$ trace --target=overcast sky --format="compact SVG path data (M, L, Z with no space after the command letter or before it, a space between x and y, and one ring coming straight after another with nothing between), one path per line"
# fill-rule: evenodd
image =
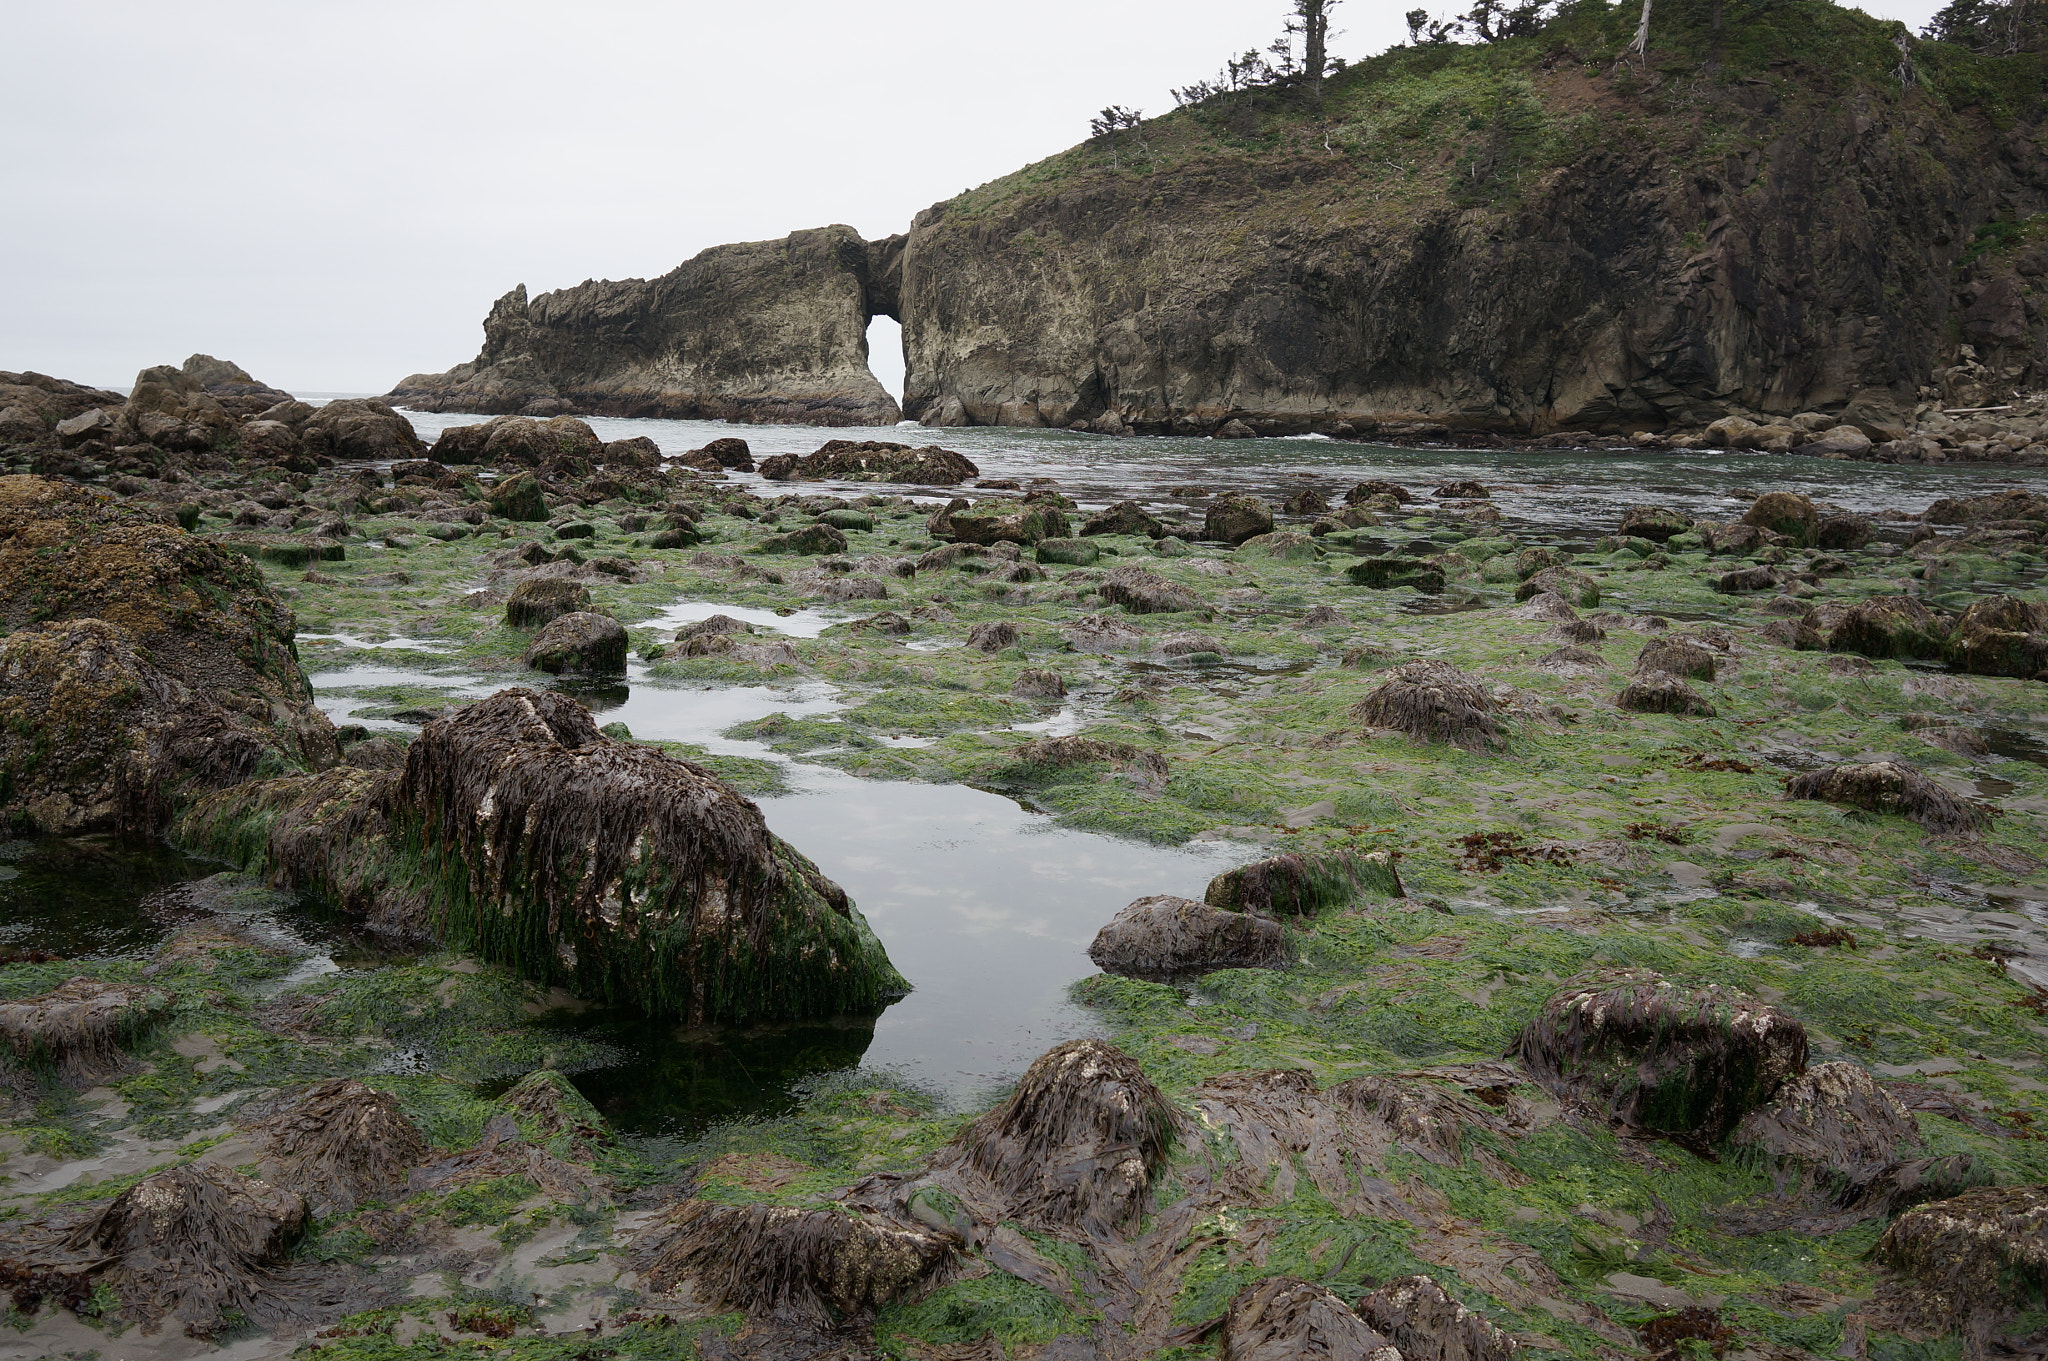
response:
M903 230L916 210L1075 143L1105 103L1169 110L1169 88L1211 74L1225 56L1276 36L1286 0L1034 0L1030 3L641 0L358 0L284 4L234 0L65 0L10 7L0 122L11 134L0 220L0 369L33 369L96 384L125 386L139 368L201 351L238 361L263 380L294 391L386 390L401 376L474 358L488 304L517 282L537 292L587 279L656 276L705 247L842 221L872 237ZM1333 54L1361 58L1402 39L1404 0L1349 0L1338 11ZM1880 0L1867 9L1921 26L1935 0Z

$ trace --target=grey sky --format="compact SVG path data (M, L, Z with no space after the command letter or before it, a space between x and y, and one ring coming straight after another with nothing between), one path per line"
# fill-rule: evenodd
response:
M537 292L586 279L658 275L706 246L843 221L871 236L902 230L918 209L1079 141L1093 112L1112 101L1164 112L1170 87L1212 74L1226 54L1267 43L1280 29L1284 0L1036 0L1028 5L963 5L954 0L748 4L630 0L380 0L282 5L241 0L73 0L12 8L0 123L10 130L10 180L0 214L0 366L124 386L139 368L203 351L240 362L261 378L292 390L383 390L403 375L473 358L489 301L519 281ZM1401 40L1403 2L1348 0L1331 50L1354 59ZM1866 9L1920 26L1936 0L1885 0Z

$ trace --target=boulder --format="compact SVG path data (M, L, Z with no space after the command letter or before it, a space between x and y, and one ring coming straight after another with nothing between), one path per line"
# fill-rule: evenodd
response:
M441 432L430 449L428 457L435 461L448 466L465 466L486 462L486 450L492 426L485 424L447 427Z
M1311 536L1302 532L1289 530L1258 535L1239 543L1238 554L1247 557L1262 557L1285 561L1314 561L1321 555Z
M257 414L253 419L276 421L298 429L311 419L317 409L307 403L293 398L276 403Z
M1643 969L1596 976L1556 993L1523 1030L1515 1052L1532 1075L1562 1096L1584 1103L1628 1131L1666 1136L1702 1148L1720 1142L1747 1114L1772 1100L1783 1085L1806 1069L1808 1041L1801 1023L1777 1008L1735 990L1716 985L1686 989Z
M1125 535L1158 539L1165 531L1161 522L1143 510L1136 500L1125 500L1111 505L1089 517L1083 524L1079 532L1084 537L1102 535Z
M193 354L186 359L180 371L216 397L265 397L274 401L291 400L290 395L257 380L239 365L204 354Z
M1435 488L1434 495L1440 499L1483 499L1490 498L1490 490L1480 482L1468 479L1452 481Z
M1064 513L1055 505L989 498L963 508L941 510L932 517L929 527L934 538L987 546L1004 541L1029 546L1046 539L1065 539L1071 536L1069 525Z
M1866 455L1873 445L1870 437L1861 430L1851 425L1839 425L1824 433L1819 438L1797 446L1792 452L1806 456L1834 459L1853 459Z
M409 1170L427 1160L431 1150L421 1130L403 1113L393 1096L374 1090L356 1078L345 1077L314 1083L282 1110L253 1126L251 1132L268 1146L258 1170L267 1184L303 1196L318 1217L346 1215L367 1201L394 1202L404 1198Z
M1663 674L1683 679L1715 680L1718 665L1715 653L1695 640L1683 637L1668 637L1650 640L1639 653L1633 670L1640 676Z
M1210 612L1207 602L1191 589L1169 581L1140 566L1121 566L1107 573L1099 589L1099 596L1108 603L1121 606L1131 614L1194 612L1206 614Z
M601 465L608 468L621 468L647 471L658 469L662 461L661 450L654 440L643 435L601 444L598 459Z
M1714 589L1721 594L1749 594L1777 590L1783 585L1784 579L1777 571L1764 565L1725 572L1714 580Z
M758 471L764 479L776 481L829 480L860 482L884 482L923 486L953 486L980 476L980 468L960 454L937 446L918 447L878 441L831 440L810 456L780 455L761 460Z
M1009 1100L970 1124L935 1163L962 1165L983 1177L1008 1201L1009 1217L1025 1227L1117 1238L1137 1229L1153 1174L1165 1165L1178 1122L1172 1105L1127 1054L1105 1040L1079 1039L1057 1045L1031 1064Z
M1750 507L1743 517L1742 523L1780 535L1790 544L1797 547L1813 547L1818 539L1819 515L1809 497L1797 493L1773 492L1759 497Z
M1289 853L1256 861L1212 878L1205 892L1205 901L1216 908L1265 916L1293 915L1310 916L1324 908L1345 905L1363 891L1397 898L1406 896L1391 857L1384 852L1364 853L1332 851L1319 853Z
M1972 1171L1969 1157L1929 1159L1915 1118L1863 1068L1847 1061L1821 1063L1786 1081L1772 1102L1747 1114L1727 1139L1736 1155L1769 1168L1784 1188L1818 1192L1836 1204L1887 1214L1902 1195L1924 1195L1928 1188L1967 1179Z
M186 842L261 858L277 883L316 890L378 923L416 922L422 934L586 998L692 1024L747 1024L868 1012L908 987L843 891L768 829L758 807L701 766L604 734L588 711L567 696L515 687L428 723L413 742L403 773L335 771L320 777L248 782L198 802L179 825Z
M1155 979L1198 974L1218 969L1286 967L1290 957L1284 930L1277 921L1248 913L1223 910L1209 904L1172 896L1153 896L1134 901L1099 932L1089 949L1090 960L1107 973Z
M237 452L244 460L270 462L285 462L301 452L301 442L298 432L291 426L282 422L265 420L253 420L240 427Z
M1100 550L1097 546L1082 539L1044 539L1036 545L1034 555L1040 564L1053 564L1084 567L1093 566L1100 558Z
M1021 672L1010 688L1009 693L1014 697L1035 700L1061 700L1067 696L1067 688L1063 678L1056 672L1043 669L1027 669Z
M539 481L530 473L521 473L491 485L486 494L486 504L491 515L504 519L522 522L537 522L547 520L549 513Z
M1923 1335L1962 1330L1975 1340L1995 1336L1999 1319L2037 1302L2048 1273L2048 1190L2035 1186L1984 1187L1907 1211L1888 1227L1871 1254L1899 1275L1881 1286L1870 1308L1880 1328ZM1988 1348L1969 1348L1964 1354L1991 1354Z
M1516 601L1525 601L1546 593L1555 595L1580 608L1592 608L1600 603L1601 591L1598 581L1587 573L1568 567L1557 566L1543 568L1521 582L1514 594Z
M1974 674L2048 680L2048 604L1995 594L1974 600L1956 620L1943 646L1943 655L1954 669Z
M1722 524L1703 522L1694 525L1694 531L1700 534L1710 554L1746 555L1764 548L1788 546L1790 542L1784 535L1750 524Z
M1283 500L1282 509L1289 515L1308 517L1320 516L1329 512L1330 508L1328 501L1321 493L1311 488L1304 488L1289 495Z
M212 448L233 433L237 422L199 382L171 366L159 366L139 372L110 439L117 443L145 443L172 450L198 452Z
M1345 575L1352 584L1373 589L1390 589L1411 588L1429 594L1441 592L1448 582L1443 567L1422 559L1404 556L1367 558L1346 567Z
M375 399L336 399L317 409L301 428L301 449L306 455L344 461L382 461L422 457L427 450L408 420L383 401Z
M1405 1354L1326 1286L1284 1276L1275 1276L1247 1287L1233 1298L1218 1328L1218 1361L1300 1361L1304 1358L1350 1361L1405 1361Z
M557 577L529 577L517 583L506 602L505 625L515 629L539 629L561 616L586 611L592 602L588 588L580 583Z
M1933 502L1920 518L1928 524L1952 525L2025 520L2048 522L2048 493L2016 489L1974 497L1946 498Z
M1424 1274L1397 1278L1359 1298L1354 1307L1359 1316L1397 1347L1402 1361L1509 1361L1518 1351L1518 1343L1487 1318L1463 1306L1434 1279Z
M1016 645L1021 639L1021 632L1016 625L1008 621L987 621L973 626L968 634L967 646L981 652L994 653Z
M150 987L74 977L49 992L0 1002L0 1042L20 1065L50 1070L65 1084L80 1089L96 1086L122 1071L130 1063L124 1047L167 1010L172 997Z
M8 406L0 409L0 446L39 442L51 433L51 428L38 413L22 406Z
M1274 521L1271 507L1258 497L1243 493L1227 493L1210 504L1205 517L1203 537L1208 540L1236 545L1273 531Z
M808 1209L761 1204L726 1205L690 1198L660 1217L637 1235L632 1252L633 1265L655 1291L687 1290L689 1298L720 1310L798 1322L820 1330L832 1327L847 1315L863 1317L905 1295L913 1295L956 1257L957 1236L833 1208Z
M1975 832L1990 819L1986 810L1963 799L1915 768L1893 760L1841 765L1803 773L1787 781L1786 799L1826 801L1871 811L1900 814L1936 833Z
M1402 487L1384 480L1372 479L1355 484L1346 494L1344 500L1346 505L1361 505L1379 496L1385 496L1400 504L1408 504L1416 499Z
M1618 708L1635 712L1658 713L1711 718L1716 712L1712 703L1677 676L1653 671L1633 678L1617 697L1615 703Z
M616 619L583 610L558 615L546 624L521 658L526 667L552 674L573 673L624 674L629 643L625 629Z
M736 437L722 437L713 440L698 449L690 451L691 454L705 456L721 469L753 473L757 468L747 441Z
M75 448L91 440L105 440L112 437L117 421L104 410L96 407L86 412L58 423L53 429L62 448ZM25 439L40 437L40 427L34 434L20 437Z
M1853 551L1866 547L1874 536L1874 526L1867 517L1849 514L1834 514L1821 517L1816 533L1816 547L1832 551Z
M558 416L543 420L511 415L497 417L484 426L482 451L476 461L506 467L586 472L602 459L603 442L586 422L573 416Z
M849 545L844 533L827 524L813 523L786 534L773 536L763 540L753 551L759 554L775 555L780 554L810 556L844 553Z
M1232 440L1257 438L1257 432L1241 420L1233 418L1225 422L1214 431L1213 438ZM1121 420L1119 419L1117 429L1101 431L1103 433L1123 433Z
M1827 633L1827 646L1831 651L1856 653L1882 659L1911 660L1941 657L1955 628L1952 620L1911 596L1872 597L1847 608Z
M1626 509L1618 533L1623 536L1637 537L1661 543L1692 528L1692 518L1682 512L1668 507L1637 504Z
M1395 666L1387 680L1349 710L1351 717L1372 727L1396 730L1421 743L1443 743L1477 751L1502 745L1503 739L1492 714L1493 702L1476 680L1445 661L1422 661Z

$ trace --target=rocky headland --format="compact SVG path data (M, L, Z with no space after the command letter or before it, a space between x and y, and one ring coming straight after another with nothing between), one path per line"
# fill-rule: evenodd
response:
M1089 142L924 211L904 236L867 244L843 227L706 252L661 281L594 283L529 301L517 291L494 307L479 360L440 376L407 378L389 400L435 411L658 414L873 425L895 419L866 378L859 332L874 314L900 318L909 369L903 411L928 425L1082 426L1103 433L1335 434L1394 439L1694 438L1731 415L1789 441L1846 423L1897 461L1936 461L2019 434L2038 446L2038 412L2012 427L1994 410L2047 382L2048 158L2048 60L2037 41L1982 54L1955 43L1911 42L1902 69L1896 27L1832 5L1800 3L1747 14L1733 37L1688 10L1660 16L1653 62L1625 58L1635 23L1621 8L1577 7L1536 33L1491 44L1405 46L1332 75L1317 106L1287 87L1228 92Z

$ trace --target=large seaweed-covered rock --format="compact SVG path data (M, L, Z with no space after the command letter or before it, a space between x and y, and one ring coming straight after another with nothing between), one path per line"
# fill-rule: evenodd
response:
M1261 499L1247 493L1227 493L1210 504L1205 515L1203 537L1210 540L1236 545L1273 531L1274 523L1272 508Z
M1670 637L1650 640L1639 653L1633 669L1638 676L1662 674L1683 679L1715 680L1719 661L1713 652L1696 640L1682 637Z
M1383 852L1332 851L1306 854L1289 853L1262 859L1214 877L1206 888L1205 901L1218 908L1267 916L1311 915L1325 907L1344 905L1363 890L1400 898L1405 895L1391 857Z
M1648 505L1635 505L1625 509L1618 533L1623 536L1636 537L1662 543L1679 534L1687 532L1692 526L1692 518L1683 512L1671 507Z
M1716 986L1684 988L1642 969L1596 978L1556 993L1524 1029L1516 1047L1519 1058L1538 1079L1588 1105L1625 1128L1707 1146L1720 1140L1751 1110L1770 1100L1785 1082L1805 1069L1808 1050L1806 1032L1797 1020L1751 996Z
M1627 711L1702 717L1714 717L1715 709L1711 702L1679 677L1661 672L1651 672L1632 679L1615 698L1616 707Z
M52 1070L59 1079L74 1086L89 1086L117 1072L127 1061L122 1044L151 1023L171 1001L165 993L143 986L76 977L43 994L0 1003L0 1039L17 1063Z
M1950 525L2023 520L2048 521L2048 494L2014 487L2005 491L1974 497L1943 498L1932 503L1921 517L1926 523Z
M1190 612L1209 613L1208 603L1193 590L1168 580L1142 567L1122 566L1108 572L1099 588L1099 595L1106 602L1117 605L1134 614Z
M1784 1187L1818 1191L1835 1204L1883 1214L1904 1199L1949 1193L1967 1186L1974 1173L1969 1155L1929 1159L1915 1118L1863 1068L1843 1060L1819 1064L1786 1081L1770 1104L1750 1111L1728 1137L1728 1145L1741 1156L1769 1166Z
M1475 752L1500 745L1503 739L1492 714L1493 702L1476 680L1449 663L1438 661L1406 663L1393 669L1383 683L1349 710L1352 717L1370 726L1400 731L1419 742L1452 744Z
M573 673L622 674L626 669L629 636L617 619L584 610L560 615L548 622L521 658L528 667L552 674Z
M1101 929L1089 948L1089 958L1105 972L1141 978L1168 978L1231 968L1282 968L1290 961L1284 931L1277 921L1249 913L1229 911L1204 903L1169 895L1157 895L1134 901Z
M601 1114L560 1071L549 1068L532 1071L497 1099L498 1106L511 1114L527 1133L545 1138L566 1137L590 1143L607 1143L613 1139L612 1131Z
M1812 547L1817 540L1820 517L1810 498L1800 493L1772 492L1759 497L1745 513L1742 523L1784 536L1787 541L1798 547Z
M1910 1210L1891 1223L1871 1254L1899 1274L1881 1287L1870 1308L1879 1325L1900 1331L1939 1333L1965 1327L1979 1349L1999 1317L2039 1297L2048 1285L2048 1190L2032 1186L1982 1188Z
M572 416L560 416L544 420L508 414L486 423L482 428L480 455L475 461L506 467L580 472L603 460L603 441L586 422Z
M1943 648L1947 662L1958 670L1976 674L2048 680L2048 604L1996 594L1973 601L1956 620Z
M935 445L918 448L891 442L831 440L810 455L778 455L761 460L758 471L764 479L774 481L832 480L858 482L880 482L927 486L953 486L980 475L979 467L962 455Z
M549 512L540 483L531 472L522 472L491 485L485 501L490 514L504 519L522 522L537 522L547 519Z
M707 770L659 751L606 737L586 710L565 696L515 687L430 723L410 747L404 772L260 782L221 792L197 804L178 826L185 842L269 867L275 879L320 891L392 928L415 921L434 936L583 996L699 1023L779 1020L871 1010L907 986L844 891L768 829L758 807Z
M1226 1361L1404 1361L1403 1353L1327 1287L1290 1277L1270 1277L1246 1288L1232 1299L1218 1330L1218 1357Z
M1857 653L1875 658L1904 660L1940 657L1954 626L1951 620L1912 596L1873 597L1849 607L1827 633L1827 645L1832 651Z
M939 1161L958 1161L987 1179L1006 1200L1008 1215L1022 1224L1081 1230L1104 1238L1136 1228L1153 1174L1163 1165L1177 1127L1174 1109L1133 1059L1106 1040L1082 1039L1059 1044L1034 1061L1007 1102L973 1122Z
M963 508L941 510L932 517L929 528L934 538L966 544L990 545L1006 541L1029 547L1046 539L1070 538L1070 527L1062 510L1056 505L1037 502L987 498Z
M283 1109L256 1125L252 1131L268 1143L268 1151L259 1169L264 1180L273 1186L302 1195L320 1217L348 1213L366 1201L401 1199L410 1169L428 1158L430 1149L424 1136L388 1093L378 1092L356 1078L337 1078L314 1084Z
M1939 834L1979 830L1989 818L1985 810L1964 800L1920 771L1897 761L1884 760L1835 766L1803 773L1788 780L1786 798L1825 801L1873 811L1900 814Z
M119 1301L123 1320L142 1324L146 1333L172 1322L190 1336L205 1338L230 1326L236 1313L263 1326L290 1312L290 1303L278 1287L278 1268L309 1217L305 1199L222 1167L190 1162L145 1176L96 1211L82 1215L59 1208L17 1229L0 1252L0 1274L54 1294L64 1278L108 1287Z
M767 1205L723 1205L687 1199L641 1232L634 1244L634 1263L654 1289L667 1292L688 1286L694 1302L721 1310L790 1318L818 1327L865 1315L912 1290L951 1260L958 1245L953 1238L917 1225L895 1223L834 1208L809 1209Z
M1090 516L1082 525L1079 532L1082 536L1113 535L1139 536L1156 539L1164 534L1164 524L1148 513L1136 500L1124 500L1110 505Z
M527 577L515 586L506 602L505 621L507 627L518 629L538 629L566 615L587 612L593 600L588 588L580 583L560 577Z
M1441 566L1413 557L1393 556L1369 558L1349 565L1344 571L1352 584L1374 589L1412 588L1427 593L1435 593L1443 590L1447 582L1445 571Z
M1354 1307L1359 1316L1398 1347L1402 1361L1509 1361L1518 1344L1488 1319L1458 1302L1431 1276L1417 1275L1397 1278L1359 1298Z

